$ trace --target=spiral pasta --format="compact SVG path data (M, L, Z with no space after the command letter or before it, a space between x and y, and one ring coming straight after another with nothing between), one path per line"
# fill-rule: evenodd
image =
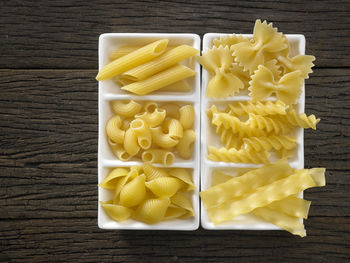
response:
M258 152L263 150L267 151L274 150L278 150L276 151L283 149L290 150L295 149L296 145L297 145L297 141L294 137L282 135L268 135L270 136L259 137L255 137L243 138L244 146L245 149L254 150Z
M252 163L256 164L263 163L269 163L269 153L264 151L260 152L249 151L244 149L237 150L234 148L227 149L223 147L219 149L215 147L211 146L209 146L208 151L209 149L208 159L219 162L220 161L226 162L243 163Z
M247 122L247 125L252 128L258 129L260 132L260 130L264 130L269 133L269 132L273 132L276 134L286 134L290 132L291 130L291 126L287 123L279 119L271 117L257 115L250 113L249 118Z
M240 116L251 113L263 116L272 115L286 115L286 113L287 105L283 102L279 100L275 101L257 102L248 101L244 102L238 102L233 104L229 104L226 110L226 111L234 116Z
M304 128L311 128L315 130L316 130L316 125L319 123L320 119L316 118L315 115L311 114L313 115L308 116L304 113L299 114L298 115L294 109L292 109L288 111L285 117L285 120L290 124L294 126L298 126Z

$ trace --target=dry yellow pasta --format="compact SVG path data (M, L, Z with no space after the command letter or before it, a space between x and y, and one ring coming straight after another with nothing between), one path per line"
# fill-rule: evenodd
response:
M183 136L179 141L177 145L176 144L176 149L180 157L184 158L185 159L189 159L192 157L193 153L193 148L196 138L195 132L191 129L184 131Z
M152 141L152 135L150 130L148 126L143 119L134 119L130 124L130 128L134 130L137 138L138 145L143 149L148 149L151 147Z
M161 126L160 128L158 125L158 127L152 128L150 129L152 136L152 140L154 144L162 148L167 148L165 149L171 148L178 144L180 140L172 138L169 133L164 133Z
M185 189L186 191L190 191L195 189L195 187L193 183L190 175L187 169L181 168L174 168L169 171L168 174L174 177L179 179L185 183Z
M125 133L124 144L124 148L127 153L131 156L133 156L137 154L139 152L140 148L140 147L137 140L137 136L135 130L131 128L129 128Z
M179 111L180 107L177 104L173 103L164 103L160 105L160 108L165 109L166 113L166 117L168 117L178 119L179 117Z
M168 39L162 39L164 40L159 40L145 46L117 59L102 67L98 74L95 78L99 81L103 81L109 79L126 71L149 61L160 55L164 52L166 48L168 43Z
M182 106L179 110L179 114L180 114L179 120L184 130L191 129L193 126L195 118L195 114L194 107L191 105L184 105L186 106Z
M120 178L121 177L127 176L128 172L128 170L124 168L114 168L109 174L98 186L111 190L116 188L116 185L118 181Z
M163 122L162 128L164 132L168 133L169 137L176 140L181 139L183 136L183 127L180 121L171 117Z
M197 72L185 66L181 65L176 65L159 73L158 73L144 80L135 82L131 84L125 86L120 89L139 95L145 95L149 93L160 89L171 84L176 83L176 82L187 78L195 75Z
M151 150L147 150L142 153L142 159L144 162L157 163L163 164L166 165L170 165L174 162L174 158L175 158L173 153L169 151L165 150L157 149L149 149Z
M119 143L120 144L124 142L124 140L125 132L121 129L122 123L120 116L116 115L118 116L113 116L112 118L108 120L106 127L106 132L109 139L115 143Z
M118 159L122 160L123 161L128 161L132 156L128 153L126 151L121 144L117 144L113 142L110 140L108 140L108 143L111 148L112 151L114 155L118 157Z
M142 106L141 104L136 102L133 100L120 100L116 101L112 101L111 103L111 107L114 113L120 116L127 118L133 117L133 116L141 111Z
M145 183L146 187L152 191L155 195L162 198L165 197L170 197L174 195L182 186L182 181L177 178L164 176L165 177L159 177Z
M160 91L180 92L187 92L191 90L191 88L189 84L184 80L180 80L180 81L174 83L161 88Z
M148 62L137 67L131 69L121 74L125 77L130 79L134 81L138 81L143 80L172 66L183 60L196 55L200 52L199 51L187 45L181 45L170 50L165 52L160 56Z
M120 205L104 203L105 202L101 202L101 205L109 216L114 220L118 221L119 222L124 221L129 218L131 217L132 211L132 210L126 207Z
M110 60L114 60L126 55L142 47L143 46L122 46L113 51L109 57ZM169 45L168 45L165 50L166 51L170 50L171 49L176 47L177 46Z
M159 177L164 177L168 176L168 174L165 170L154 166L149 163L144 163L143 166L143 170L146 176L146 181L150 181L155 179Z
M161 124L164 120L166 115L166 111L164 109L160 108L156 108L153 112L146 112L140 113L135 115L135 118L142 119L146 122L149 127L155 127Z

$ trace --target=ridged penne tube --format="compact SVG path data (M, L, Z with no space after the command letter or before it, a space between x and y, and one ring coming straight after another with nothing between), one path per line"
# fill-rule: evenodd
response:
M184 182L186 186L185 189L186 191L190 191L195 189L195 185L193 183L191 176L187 170L183 168L174 168L169 171L169 175L170 175L174 177L179 179Z
M289 176L293 171L289 164L286 160L281 160L273 164L269 164L257 169L252 170L240 176L234 177L229 177L230 179L223 183L212 187L200 193L201 198L205 207L208 208L219 205L225 202L235 198L239 197L248 193L253 192L258 188L262 186L267 185L273 182ZM217 175L218 174L225 174L220 171L216 170L213 172Z
M222 162L245 163L252 163L254 164L269 163L268 159L270 155L269 153L264 151L260 152L256 152L251 150L247 150L243 149L237 150L234 148L227 149L223 147L219 148L213 147L214 146L209 146L208 151L209 149L208 159L214 161L218 162L222 161Z
M234 202L227 202L218 206L207 209L211 221L215 224L230 220L239 215L248 213L259 207L263 207L275 201L283 199L291 195L294 195L306 189L313 187L325 186L325 168L314 168L307 170L303 169L299 170L285 178L281 179L270 184L259 188L254 193L250 193L242 197L238 200Z
M132 83L121 88L123 90L131 92L138 95L145 95L149 93L160 89L176 82L187 78L195 75L196 72L189 68L185 66L181 65L176 65L172 67L156 74L144 80Z
M124 186L120 193L120 204L126 207L132 207L137 205L141 203L144 199L146 195L145 180L145 175L136 176L133 180L126 184Z
M165 110L161 108L156 108L153 113L147 112L139 113L135 115L135 118L144 120L150 128L160 125L164 120L166 115L166 111Z
M124 87L122 86L128 85L134 82L134 81L131 80L124 77L120 75L119 75L115 77L114 76L113 81L120 87Z
M121 144L117 144L113 142L110 140L108 140L108 143L113 153L119 160L124 161L128 161L132 156L126 152L126 151Z
M263 116L268 115L286 115L286 110L288 107L284 102L277 100L279 101L272 102L274 101L260 102L260 101L255 103L250 101L244 102L237 102L233 104L229 104L227 109L228 110L225 110L234 116L240 116L251 113Z
M170 197L174 195L182 186L182 181L176 178L172 177L159 177L145 183L146 187L152 191L156 196L161 197Z
M143 149L148 149L151 147L152 141L152 135L150 130L148 127L148 126L143 119L134 119L130 124L130 128L134 130L136 134L138 145Z
M138 49L132 52L113 61L101 68L101 69L96 77L97 81L103 81L109 79L126 71L132 68L136 67L149 61L160 55L164 52L166 48L168 43L168 39L162 39L164 40L159 40Z
M115 143L122 144L124 141L125 132L121 129L122 123L120 116L116 115L118 116L113 116L113 117L109 119L106 125L106 132L109 139Z
M165 103L160 105L160 108L164 109L166 112L166 117L168 117L178 119L179 117L179 111L180 107L176 104L172 103Z
M140 150L140 146L138 144L137 137L135 132L136 131L131 128L130 128L125 132L124 147L125 151L131 156L132 156L136 155L139 151Z
M142 159L144 162L157 163L163 164L166 165L171 165L174 161L174 154L171 152L166 150L156 149L149 149L151 150L147 150L142 153Z
M164 87L160 89L160 91L164 91L179 92L187 92L191 90L191 88L188 83L185 80L181 80L179 81Z
M142 47L143 46L120 46L122 47L118 47L115 51L113 51L109 57L110 60L114 60L126 55ZM176 47L177 46L169 45L168 45L165 50L166 51L170 50L171 49Z
M116 184L120 178L121 177L127 176L128 172L128 170L124 168L116 168L112 170L108 175L98 186L111 190L115 189L116 185Z
M181 139L183 136L183 127L179 120L172 118L171 118L164 121L162 127L164 132L168 133L169 137L176 140Z
M191 216L193 216L195 215L193 207L191 202L189 198L185 195L179 192L178 192L170 198L171 203L186 210L190 212Z
M182 106L179 110L179 114L180 114L179 120L182 125L184 130L186 130L192 128L194 123L195 118L195 114L194 107L191 105L184 105L186 106Z
M282 212L271 209L268 207L262 207L260 208L256 208L256 209L252 211L252 214L264 220L282 228L283 229L295 235L299 235L301 237L305 237L306 235L306 231L303 224L298 217L291 216L286 214Z
M119 100L117 101L111 101L111 107L114 113L121 116L125 118L128 118L133 117L133 116L141 111L142 105L138 103L133 100Z
M162 148L171 148L178 144L180 140L172 138L168 133L164 133L161 127L159 126L150 129L152 136L152 142L156 145Z
M123 76L130 79L134 81L138 81L143 80L178 63L179 62L190 57L197 55L199 52L198 50L187 45L181 45L177 47L165 52L160 56L148 62L137 67L131 69L123 73Z
M170 202L169 198L151 198L153 199L148 199L138 206L138 207L135 214L136 218L147 223L152 224L159 222L163 219L168 208L170 204Z
M118 222L124 221L131 217L132 211L132 210L126 207L120 205L104 203L105 202L100 202L101 206L105 211L109 217Z
M191 129L184 131L183 136L179 141L180 142L176 145L176 149L177 151L179 156L184 159L189 159L192 157L193 153L193 148L196 138L195 132Z
M267 206L265 206L269 208L283 213L295 217L307 219L309 210L311 203L312 202L303 199L296 196L289 196L287 198L273 202Z
M159 177L162 177L169 176L167 172L165 170L154 166L149 163L144 163L143 166L143 170L146 176L146 181L150 181Z
M262 150L268 151L273 150L271 149L278 151L282 149L291 150L296 148L297 142L296 138L292 137L293 136L279 135L269 135L271 136L259 137L255 137L243 138L244 146L247 149L252 149L256 151L264 151Z

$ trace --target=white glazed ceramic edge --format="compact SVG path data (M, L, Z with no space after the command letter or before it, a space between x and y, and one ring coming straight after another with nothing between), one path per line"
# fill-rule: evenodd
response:
M208 72L202 67L202 83L201 116L201 190L205 190L210 186L212 170L215 169L220 169L224 170L228 173L235 174L239 169L250 168L256 168L260 165L217 162L213 162L207 159L207 153L208 145L210 145L209 140L215 144L214 134L215 134L214 130L207 117L206 113L207 107L214 103L218 104L226 102L250 100L250 97L245 94L223 99L208 99L205 94L208 81ZM201 225L204 229L213 230L232 230L236 229L247 230L280 230L282 229L270 223L268 223L263 221L250 215L242 215L237 217L233 220L216 226L209 220L207 213L201 200ZM298 147L296 151L296 158L290 162L291 166L299 169L304 168L304 134L303 129L298 129L296 135L298 142ZM303 35L295 34L285 34L291 46L291 56L302 54L305 54L305 38ZM221 33L208 33L204 35L202 52L204 52L209 48L211 48L213 39L226 35ZM302 88L302 93L297 103L299 113L304 112L305 98L305 85ZM243 34L244 37L252 38L252 34ZM219 136L215 136L218 143L219 141ZM300 194L301 198L303 195L301 192Z
M194 230L199 227L200 213L199 199L200 175L200 100L200 66L193 58L189 61L190 65L197 73L190 85L193 86L192 92L185 93L163 92L156 92L153 94L145 96L139 96L121 91L111 80L99 82L99 126L98 149L98 181L99 183L107 176L109 168L116 167L128 167L134 165L139 165L142 163L138 161L123 162L113 157L106 141L105 128L106 122L112 115L109 105L109 101L114 100L126 100L130 99L143 101L147 100L167 102L165 101L185 102L193 104L196 114L194 129L197 136L194 148L194 156L191 160L186 161L175 159L174 163L168 167L176 167L191 168L193 172L193 178L196 189L192 195L192 203L196 214L195 217L184 220L171 220L152 225L146 224L132 220L128 220L120 223L109 218L98 202L98 226L102 229L159 230ZM200 50L201 38L195 34L184 34L148 33L144 34L138 33L108 33L100 35L99 42L99 70L108 62L108 55L119 46L126 45L143 45L159 39L169 39L169 45L173 45L186 44ZM98 192L98 201L103 201L109 200L111 193L107 190L99 187ZM161 167L163 165L155 165Z

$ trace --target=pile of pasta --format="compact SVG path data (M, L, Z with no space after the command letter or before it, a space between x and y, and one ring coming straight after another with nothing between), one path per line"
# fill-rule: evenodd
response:
M270 24L265 21L256 20L252 39L247 38L240 35L229 35L213 40L213 47L209 49L197 58L201 65L211 74L211 78L208 84L206 92L207 97L212 98L228 97L236 94L240 91L248 88L253 101L260 101L274 94L280 100L287 104L295 104L301 93L304 81L312 71L314 56L306 55L301 55L290 57L290 46L286 37Z
M317 124L320 120L313 115L307 116L305 113L297 114L295 109L290 105L286 105L283 101L277 100L278 101L255 102L250 101L229 103L225 110L219 110L214 104L207 110L207 114L210 119L212 124L216 127L216 132L220 137L221 143L225 146L220 148L209 146L208 153L208 159L215 161L219 161L241 163L269 163L271 152L273 152L280 158L289 158L294 155L294 151L297 145L297 139L291 135L298 128L311 128L315 130Z
M111 101L111 109L115 115L109 119L106 125L106 133L108 137L108 141L113 153L122 161L127 161L134 157L140 157L144 162L157 163L168 165L173 163L175 156L173 152L177 152L178 156L184 159L189 159L192 157L193 147L196 137L193 127L195 116L195 112L192 105L180 105L168 102L160 103L149 101L143 102L131 100L119 100L115 101Z
M194 212L188 192L193 191L195 187L192 181L189 169L180 168L166 169L155 167L148 163L141 166L121 167L113 169L109 174L99 185L99 186L112 191L114 195L113 199L106 202L99 202L110 218L116 221L121 222L130 218L150 224L157 223L164 220L177 219L185 219L194 216Z
M184 60L197 55L199 51L187 45L172 46L168 46L169 39L162 39L149 44L142 47L126 46L121 47L114 51L110 56L111 62L103 67L101 69L96 77L97 81L102 81L113 78L116 83L124 90L139 95L144 95L160 89L170 91L190 91L190 86L183 80L193 76L197 73L190 68L178 63Z
M282 159L274 164L269 164L257 169L252 170L235 177L226 174L216 169L213 174L213 183L210 188L200 193L201 198L206 209L210 219L215 225L224 222L234 219L236 216L249 213L259 218L276 225L294 234L303 237L307 235L301 218L307 218L309 209L311 202L298 197L298 193L308 188L315 187L320 187L325 185L325 168L301 169L292 169L286 160Z

